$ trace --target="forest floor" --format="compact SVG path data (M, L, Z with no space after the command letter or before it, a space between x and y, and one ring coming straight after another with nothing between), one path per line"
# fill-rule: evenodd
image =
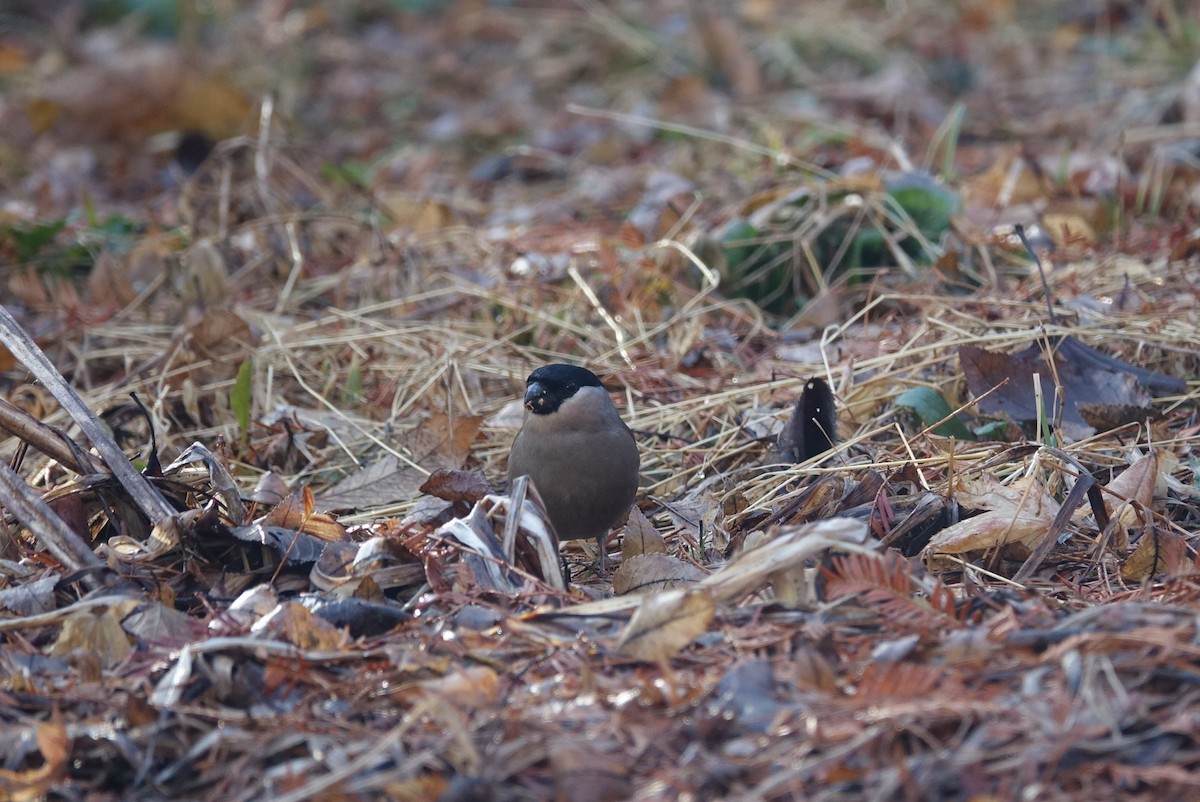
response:
M0 425L0 729L0 799L129 800L1188 800L1200 797L1200 124L1200 2L633 0L104 3L16 1L0 13ZM533 504L513 503L502 484L527 374L539 364L581 363L602 377L642 451L641 491L605 573L592 543L556 543ZM779 447L788 420L807 421L830 391L835 447L823 450L812 426Z

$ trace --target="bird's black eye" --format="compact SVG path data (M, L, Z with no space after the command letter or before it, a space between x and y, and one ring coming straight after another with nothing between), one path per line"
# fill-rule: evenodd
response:
M566 385L566 390L568 395L574 394L578 389L578 384L571 382Z

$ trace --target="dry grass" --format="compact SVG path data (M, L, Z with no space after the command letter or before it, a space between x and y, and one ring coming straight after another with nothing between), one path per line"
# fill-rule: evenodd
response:
M544 147L512 147L545 173L534 179L469 180L450 148L417 137L429 121L402 119L395 125L416 143L357 186L322 174L267 107L258 135L229 141L168 200L128 253L106 252L87 280L60 279L30 270L8 285L21 299L22 322L139 468L151 446L166 463L197 440L214 460L155 481L180 516L139 513L123 489L102 472L80 476L14 438L0 452L105 565L76 571L46 554L37 525L16 520L7 495L0 539L0 798L872 799L1190 799L1198 772L1193 724L1199 491L1200 272L1179 208L1185 167L1150 149L1191 129L1146 125L1105 151L1127 108L1108 99L1069 102L1085 83L1078 68L1054 80L1070 36L1093 35L1062 23L1056 50L998 5L978 18L929 2L879 15L873 3L820 3L809 9L804 28L748 25L744 39L767 80L802 82L822 102L818 110L796 110L794 96L736 103L735 126L717 126L731 102L707 88L698 101L671 79L688 58L721 59L673 41L619 3L536 12L486 7L406 43L437 69L432 93L468 118L491 149L522 114L540 113L546 132L585 120L622 145L615 166L603 142L570 159ZM590 545L566 544L575 583L570 593L553 592L523 564L511 594L487 586L472 556L429 523L431 499L415 489L438 468L474 470L498 484L503 473L525 375L549 360L580 362L604 377L643 451L640 504L673 557L716 573L736 555L796 537L803 523L850 517L870 527L873 546L934 501L939 516L896 548L782 567L736 599L710 599L711 619L687 647L658 660L636 660L619 647L637 600L606 600L612 582L588 568ZM1105 154L1119 150L1134 175L1113 234L1061 242L1048 275L1055 318L1023 253L981 219L1021 221L1031 205L1080 203L1079 189L1042 177L1036 198L971 208L934 242L885 195L879 176L923 163L960 169L975 191L991 158L1007 159L977 142L1014 121L1048 134L1090 109ZM969 389L957 351L966 344L1010 354L1066 335L1138 367L1187 380L1186 391L1153 399L1153 415L1071 442L1055 430L1012 424L1001 440L962 442L935 434L895 400L913 386L936 389L956 412L986 423ZM1120 522L1111 485L1151 451L1178 459L1127 512L1131 523L1102 525L1084 502L1036 543L942 554L921 547L956 518L968 482L1041 489L1060 504L1084 472ZM911 103L901 109L872 82L898 41L920 54L954 57L924 32L950 29L974 46L978 87L937 119ZM819 299L791 320L732 295L726 270L713 255L728 221L777 202L756 245L788 247L762 268L792 265L794 286ZM777 463L773 437L812 376L826 378L838 398L839 448L797 465ZM1151 26L1111 33L1148 48L1141 69L1128 71L1125 90L1158 86L1180 41L1187 3L1159 4ZM564 104L545 112L489 75L504 61L483 47L437 61L446 44L479 33L498 53L511 38L538 54L534 84ZM628 113L581 103L564 90L596 63L634 62L594 79L613 99L652 91L679 114ZM396 75L422 61L402 48L320 50L320 58ZM37 386L10 394L36 417L82 441L77 425ZM841 270L863 232L878 234L892 268ZM692 180L693 189L664 202L641 190L658 169ZM366 476L365 504L324 517L324 499ZM480 112L467 88L486 75L500 101ZM244 517L220 494L226 471L248 506ZM843 162L870 161L867 175L834 178ZM1108 76L1121 65L1102 53L1085 65ZM808 215L785 201L801 192L818 199ZM627 220L640 208L654 221L649 230ZM283 504L265 492L280 483L293 497Z

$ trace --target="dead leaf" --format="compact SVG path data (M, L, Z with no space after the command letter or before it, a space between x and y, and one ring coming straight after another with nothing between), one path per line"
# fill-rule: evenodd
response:
M411 500L428 479L429 473L437 469L460 469L466 460L483 423L482 416L451 416L439 412L428 415L417 424L402 444L412 456L412 463L403 462L389 453L372 465L348 477L327 490L319 498L323 507L330 510L362 509Z
M982 514L963 520L936 533L923 553L928 555L945 554L959 554L971 551L980 551L1018 542L1032 548L1048 530L1057 514L1060 505L1034 477L1024 476L1007 485L1003 485L990 476L978 481L965 480L957 492L959 502L965 507L986 510Z
M802 565L798 565L782 570L773 572L767 577L775 598L782 606L793 609L808 605L815 600L812 590L812 584L809 580L809 569Z
M1039 419L1033 375L1041 376L1045 419L1055 420L1055 377L1062 383L1062 430L1068 438L1079 439L1093 435L1097 430L1083 418L1079 408L1081 404L1137 408L1142 418L1150 415L1150 397L1138 382L1154 382L1161 378L1174 387L1172 380L1099 353L1070 337L1064 337L1056 349L1054 369L1047 365L1040 348L1035 344L1016 354L1004 354L973 346L959 346L959 359L969 388L984 412L1004 414L1021 424Z
M140 641L151 643L176 643L185 641L202 626L196 619L162 603L148 600L124 618L122 624L124 629Z
M1146 509L1153 509L1156 501L1166 498L1169 477L1179 466L1179 460L1172 452L1159 449L1154 449L1137 460L1105 486L1108 493L1125 501L1114 514L1126 526L1134 525L1138 517L1130 502L1139 504Z
M1186 542L1175 531L1152 526L1142 537L1137 546L1121 566L1121 576L1123 580L1131 582L1146 581L1159 574L1176 575L1186 572L1190 567Z
M303 605L293 602L282 602L251 626L251 633L290 643L302 650L334 650L344 648L349 640L347 633L334 627L323 619L316 616Z
M624 561L613 575L613 590L615 595L623 595L629 593L650 593L695 583L707 575L704 571L694 565L667 554L656 552L636 555Z
M439 468L461 468L470 453L483 421L483 416L461 415L451 416L441 412L431 414L419 423L412 435L405 444L417 463L428 470Z
M664 539L649 520L635 505L631 510L624 529L621 552L623 562L635 556L656 553L667 553L667 548Z
M794 653L790 664L788 680L797 687L814 690L829 694L837 690L838 684L837 675L827 659L812 645L806 644Z
M1096 234L1093 228L1087 221L1077 214L1069 213L1048 213L1042 215L1042 224L1057 246L1062 247L1094 244L1096 240Z
M228 295L228 270L223 255L211 239L205 238L198 241L180 255L179 269L173 272L174 284L182 303L186 305L212 305L224 302Z
M275 471L267 471L261 475L249 497L250 500L261 504L277 505L289 495L290 491L285 481Z
M379 201L390 217L396 222L397 226L410 230L417 235L428 235L445 229L457 223L459 216L451 206L443 201L427 197L414 196L406 193L384 192L377 195Z
M54 595L55 587L63 576L58 573L49 573L35 580L28 580L0 590L0 608L20 616L27 616L52 611L56 606Z
M720 569L701 580L700 585L712 590L718 601L725 602L759 590L776 574L803 565L805 561L830 549L835 549L878 556L874 551L863 545L868 535L867 525L862 521L846 518L831 518L823 521L771 528L771 537L765 537L753 548L746 548Z
M649 662L663 662L677 653L707 629L715 614L715 603L711 593L700 590L672 590L644 598L625 629L617 645L618 650L631 657Z
M190 345L201 354L217 360L228 357L252 352L255 340L249 324L237 314L224 308L216 307L204 311L203 315L187 326ZM231 370L236 371L237 365L233 364Z
M444 468L439 468L431 473L424 483L419 487L420 492L451 502L459 501L474 504L493 491L485 476L479 471L466 471Z
M315 500L310 487L304 486L299 493L292 493L282 502L274 507L259 522L262 526L292 530L305 533L325 542L336 542L348 539L348 535L344 527L331 514L314 512Z
M726 669L718 684L716 698L710 703L706 712L725 732L740 731L762 734L769 732L775 720L788 707L775 698L776 682L770 661L760 658L739 661Z
M397 780L384 784L380 789L387 799L397 802L427 802L427 800L444 798L450 783L450 777L440 774L422 776L409 780Z
M354 510L375 507L410 499L427 477L425 473L407 464L402 464L397 457L389 454L383 456L378 462L350 475L327 490L318 497L321 506L329 510Z
M315 562L319 557L324 547L324 543L311 535L293 529L266 525L260 521L247 526L230 528L229 532L233 537L244 542L260 544L272 549L289 564L302 564Z
M979 209L980 220L985 208L993 218L992 208L1033 202L1048 195L1048 183L1026 164L1018 149L1014 147L998 159L985 171L965 180L963 192L969 215L973 209Z
M54 656L73 660L80 655L96 656L102 668L110 668L124 661L133 651L134 645L122 626L122 619L140 604L140 600L130 599L113 604L82 610L71 614L65 619L61 630L49 652Z

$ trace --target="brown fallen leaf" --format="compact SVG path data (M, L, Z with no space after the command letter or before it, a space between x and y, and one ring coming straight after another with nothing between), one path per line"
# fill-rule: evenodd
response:
M1107 494L1126 500L1118 508L1113 517L1119 517L1124 526L1134 525L1138 515L1132 505L1138 504L1150 510L1156 501L1166 498L1169 477L1179 466L1179 460L1172 452L1156 449L1134 461L1129 467L1106 485Z
M483 422L480 416L449 416L443 413L432 413L419 422L402 444L413 457L405 462L391 454L384 455L379 461L349 476L320 495L321 506L327 510L344 509L360 509L411 500L431 472L439 468L457 469L462 467Z
M613 576L613 594L617 594L656 592L695 583L707 575L704 571L692 564L665 553L638 554L624 560Z
M385 505L412 498L426 478L426 474L410 464L403 464L395 455L387 454L376 462L342 480L328 489L318 497L321 507L330 510L353 510Z
M1053 415L1055 376L1061 384L1063 395L1062 430L1071 439L1081 439L1096 433L1095 427L1084 418L1080 406L1086 404L1092 417L1102 407L1126 410L1118 419L1139 419L1153 414L1149 407L1150 397L1143 385L1157 392L1178 392L1183 385L1176 379L1151 372L1107 356L1070 337L1064 337L1056 344L1053 368L1046 363L1041 347L1037 343L1016 354L993 352L971 345L960 346L958 353L970 392L977 397L980 409L984 412L1003 415L1022 423L1038 420L1034 375L1040 375L1046 415Z
M0 610L20 616L26 616L50 612L56 608L56 602L54 597L55 589L62 578L62 574L58 572L50 572L34 580L28 580L21 584L15 584L0 590Z
M121 624L122 619L141 603L135 599L127 599L111 605L81 610L70 615L65 619L62 629L50 650L50 655L70 659L80 654L97 656L101 667L110 668L126 659L133 651L134 645Z
M957 493L959 502L965 507L986 510L981 514L961 521L936 533L923 553L930 556L941 554L959 554L972 551L980 551L1018 542L1032 548L1047 531L1057 514L1060 505L1034 477L1024 476L1006 486L989 477L979 481L964 480Z
M633 557L646 554L667 552L665 541L649 520L635 505L631 511L624 528L621 551L623 563Z
M461 468L470 453L472 445L480 431L483 421L483 416L459 415L452 416L441 412L435 412L424 418L412 432L404 444L418 464L429 470L440 468Z
M868 532L866 524L862 521L848 518L833 518L801 525L773 527L767 537L754 541L756 545L745 549L717 571L704 578L700 584L713 592L718 601L727 602L759 590L775 576L803 565L807 560L828 550L834 550L878 556L872 548L864 545Z
M467 471L445 468L440 468L433 471L422 485L418 488L420 492L451 502L463 501L469 504L474 504L493 491L485 476L479 471Z
M715 614L715 601L708 591L676 589L645 598L635 612L617 644L618 650L628 656L649 662L663 662L676 654L707 629Z
M122 623L124 630L144 642L184 642L194 634L203 629L202 623L169 605L156 601L147 601L123 619Z
M293 492L281 503L274 507L260 522L262 526L299 531L326 542L335 542L347 540L348 535L345 529L332 515L315 512L315 500L310 488L306 485L299 494Z
M279 474L274 471L267 471L261 476L248 499L261 504L276 505L283 501L289 494L289 487Z
M1079 215L1068 211L1048 212L1042 216L1042 225L1058 247L1065 247L1069 245L1092 245L1096 240L1096 232L1090 223Z
M346 633L316 616L302 605L294 602L282 602L252 626L251 632L260 635L267 635L274 639L286 642L304 650L333 650L345 647L349 639Z
M1148 580L1159 574L1173 575L1182 573L1190 567L1187 551L1186 542L1174 531L1151 527L1143 536L1134 550L1121 566L1120 574L1123 580L1130 582Z
M449 778L444 775L427 775L408 780L398 780L387 783L380 788L386 798L395 802L425 802L431 799L442 799L450 782Z

